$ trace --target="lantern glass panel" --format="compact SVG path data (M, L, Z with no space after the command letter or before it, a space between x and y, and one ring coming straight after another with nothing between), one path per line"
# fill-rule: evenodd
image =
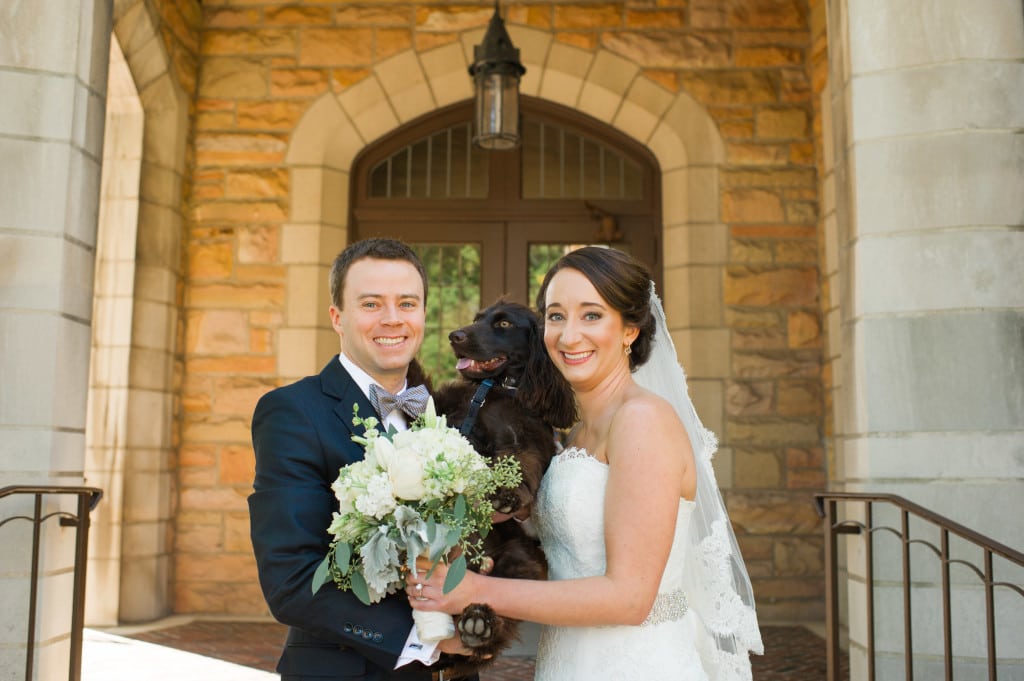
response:
M501 150L514 148L518 143L519 137L518 76L493 72L477 76L476 119L476 135L473 141L483 148Z

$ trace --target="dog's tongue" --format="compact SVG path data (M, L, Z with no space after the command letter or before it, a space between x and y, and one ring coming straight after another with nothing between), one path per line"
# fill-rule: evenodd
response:
M475 361L469 358L459 358L457 362L456 369L460 371L467 369L474 365Z

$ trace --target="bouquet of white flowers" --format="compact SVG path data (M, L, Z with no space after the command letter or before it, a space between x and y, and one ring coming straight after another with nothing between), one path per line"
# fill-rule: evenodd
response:
M315 593L329 578L342 590L350 590L365 604L375 603L405 586L403 566L415 574L417 557L427 556L435 565L457 546L462 550L450 565L444 588L446 593L462 580L469 562L479 563L483 558L482 541L491 528L492 506L489 499L498 488L519 486L521 478L518 462L508 457L489 464L456 429L447 427L445 417L437 415L431 398L424 414L414 421L408 431L381 433L376 417L360 418L355 404L353 423L364 427L364 435L351 438L365 447L365 458L342 468L332 488L340 504L327 531L334 537L326 557L315 572L312 587ZM455 633L451 617L443 613L414 613L420 639L435 642Z

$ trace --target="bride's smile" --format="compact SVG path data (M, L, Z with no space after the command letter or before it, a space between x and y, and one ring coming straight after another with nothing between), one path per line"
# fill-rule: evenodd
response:
M592 351L587 352L573 353L562 352L562 356L567 364L576 364L583 363L593 355Z

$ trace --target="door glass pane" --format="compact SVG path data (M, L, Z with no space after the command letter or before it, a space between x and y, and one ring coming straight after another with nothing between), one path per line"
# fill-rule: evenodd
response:
M448 333L471 322L480 305L481 283L481 248L479 244L447 244L413 243L412 246L423 262L426 270L429 288L427 296L425 336L418 358L425 371L430 375L435 385L456 378L455 359L448 341Z
M545 276L550 267L564 254L583 247L589 244L539 243L531 243L528 247L528 303L532 308L535 304L538 292Z

